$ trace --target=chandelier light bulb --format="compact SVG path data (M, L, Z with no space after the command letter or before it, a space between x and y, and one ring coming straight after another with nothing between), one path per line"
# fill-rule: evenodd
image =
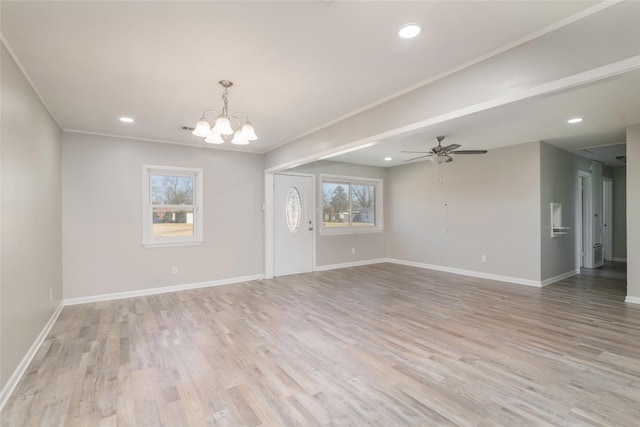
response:
M192 134L197 136L200 137L206 137L210 134L211 130L211 128L208 122L203 118L201 118L196 125L195 129L193 130Z
M239 131L236 131L232 140L231 143L237 145L245 145L249 144L249 140L244 136L241 130L237 130Z
M216 119L215 124L211 132L217 133L223 135L230 135L234 133L228 118L221 116Z
M222 144L225 142L221 135L217 133L212 132L211 131L207 137L206 136L205 142L212 144Z
M241 131L243 136L249 141L257 140L258 138L255 133L254 129L251 123L247 123L242 126L242 127Z

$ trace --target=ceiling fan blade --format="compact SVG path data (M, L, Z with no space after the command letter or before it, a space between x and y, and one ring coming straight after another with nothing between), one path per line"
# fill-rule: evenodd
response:
M429 151L425 152L426 151L402 151L402 153L411 153L428 154L433 154Z
M452 144L447 146L441 147L441 151L443 151L448 152L456 149L461 147L461 145L457 144Z
M448 153L450 154L483 154L487 153L487 150L460 150L458 151L452 151Z
M453 160L454 159L450 157L444 162L452 162Z
M414 158L406 160L405 162L408 162L419 159L433 156L433 154L428 154L426 155L425 155Z

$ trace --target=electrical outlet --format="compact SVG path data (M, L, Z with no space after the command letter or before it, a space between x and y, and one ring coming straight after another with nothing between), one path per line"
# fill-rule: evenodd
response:
M173 266L172 269L172 274L178 274L179 270L178 271L178 266Z
M355 254L356 252L356 248L352 248L351 251L352 254Z
M53 301L53 292L51 288L49 291L50 301Z
M481 262L487 262L487 258L486 255L482 254L484 255L481 255Z

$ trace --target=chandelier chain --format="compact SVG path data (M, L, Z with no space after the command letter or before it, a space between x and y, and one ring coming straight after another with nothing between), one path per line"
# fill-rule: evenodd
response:
M222 114L224 117L228 117L228 88L225 86L224 92L222 97L223 99L224 104Z

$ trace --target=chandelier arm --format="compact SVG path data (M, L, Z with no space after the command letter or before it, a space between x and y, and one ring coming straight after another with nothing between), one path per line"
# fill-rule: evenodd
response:
M203 119L207 113L213 112L218 116L222 115L216 110L210 109L209 110L205 110L202 114Z
M247 123L251 123L247 114L243 112L236 112L229 115L229 118L233 118L238 121L239 124L242 123L236 116L243 116L244 118L244 122Z

